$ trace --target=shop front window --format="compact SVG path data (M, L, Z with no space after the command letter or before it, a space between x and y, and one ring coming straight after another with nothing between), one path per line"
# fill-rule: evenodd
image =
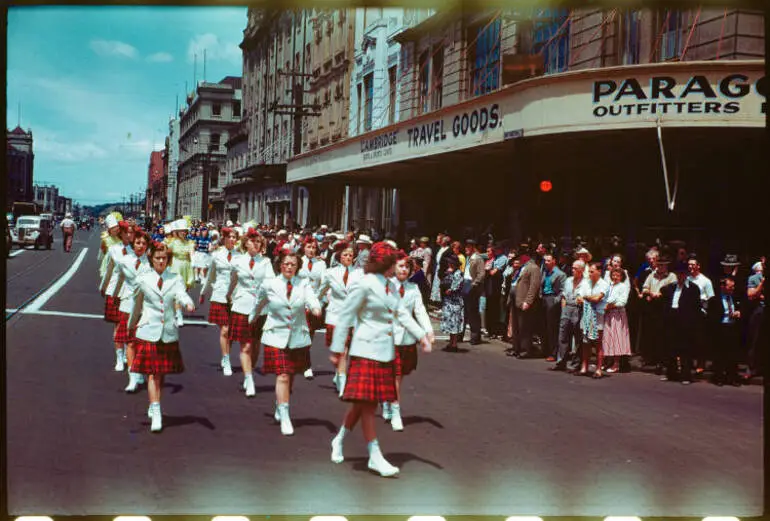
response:
M471 97L479 96L498 89L500 82L500 64L501 22L498 17L490 22L473 28L469 33L470 42L476 41L470 49L471 86Z

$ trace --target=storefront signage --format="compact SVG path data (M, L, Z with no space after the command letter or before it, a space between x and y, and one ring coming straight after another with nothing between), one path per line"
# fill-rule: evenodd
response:
M621 81L611 80L602 80L593 82L593 115L599 118L619 116L683 114L734 114L741 111L741 100L752 93L752 89L766 99L768 87L767 77L762 77L753 83L747 75L737 73L724 76L713 82L705 75L693 75L684 83L671 76L654 76L648 79L628 78ZM766 100L761 106L761 112L766 113Z

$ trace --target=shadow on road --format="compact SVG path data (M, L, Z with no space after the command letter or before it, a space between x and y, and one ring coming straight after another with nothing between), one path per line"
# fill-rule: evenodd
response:
M184 386L180 384L176 384L164 382L163 387L163 389L170 388L172 389L170 393L171 394L176 394L180 392L184 389Z
M438 469L443 470L444 467L437 463L420 457L411 453L384 453L385 458L392 464L401 468L412 461L420 462ZM345 461L353 463L353 469L357 471L370 472L368 468L368 458L364 457L359 457L355 458L346 458Z
M443 424L431 418L420 416L403 416L403 422L405 426L422 423L428 423L439 429L444 429Z
M334 371L324 370L317 370L313 369L314 377L325 376L332 376L336 373Z
M470 352L470 350L465 348L461 348L459 347L454 350L450 349L448 346L443 348L440 351L455 354L464 354Z
M210 430L216 430L215 426L211 421L206 418L202 417L186 415L187 416L170 416L163 414L163 425L164 429L170 427L175 427L197 423Z
M299 419L292 418L292 424L295 428L312 427L318 426L325 427L330 434L337 434L338 428L333 423L327 420L322 420L314 418L297 418ZM275 424L274 413L263 413L264 417L270 418L271 422Z

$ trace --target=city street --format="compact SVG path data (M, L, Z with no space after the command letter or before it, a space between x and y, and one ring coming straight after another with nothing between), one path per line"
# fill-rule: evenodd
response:
M72 253L64 253L59 231L52 251L23 250L7 260L7 408L9 509L12 515L35 514L350 514L523 515L758 516L763 508L762 386L717 387L700 382L690 386L660 382L656 375L634 372L597 380L548 371L543 359L519 360L504 356L502 343L493 342L451 353L441 351L447 340L437 340L433 353L421 355L418 370L405 380L402 406L406 429L397 434L378 417L378 435L385 457L402 469L400 477L386 480L367 471L367 451L359 426L346 440L344 464L330 462L330 443L347 407L336 398L322 331L316 334L312 351L315 380L298 378L290 407L296 435L284 438L273 420L274 376L256 376L257 396L247 400L239 389L242 382L236 347L232 353L235 375L226 378L219 370L218 329L205 324L209 301L189 315L180 337L187 372L167 378L162 401L165 429L159 434L149 433L146 387L133 396L123 392L128 377L114 371L113 326L102 321L103 301L97 290L98 230L77 232ZM197 303L199 286L190 292Z

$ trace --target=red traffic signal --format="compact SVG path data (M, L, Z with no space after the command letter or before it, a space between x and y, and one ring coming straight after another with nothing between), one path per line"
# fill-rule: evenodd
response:
M541 181L540 188L541 192L546 192L546 193L551 191L553 187L551 181L547 180Z

